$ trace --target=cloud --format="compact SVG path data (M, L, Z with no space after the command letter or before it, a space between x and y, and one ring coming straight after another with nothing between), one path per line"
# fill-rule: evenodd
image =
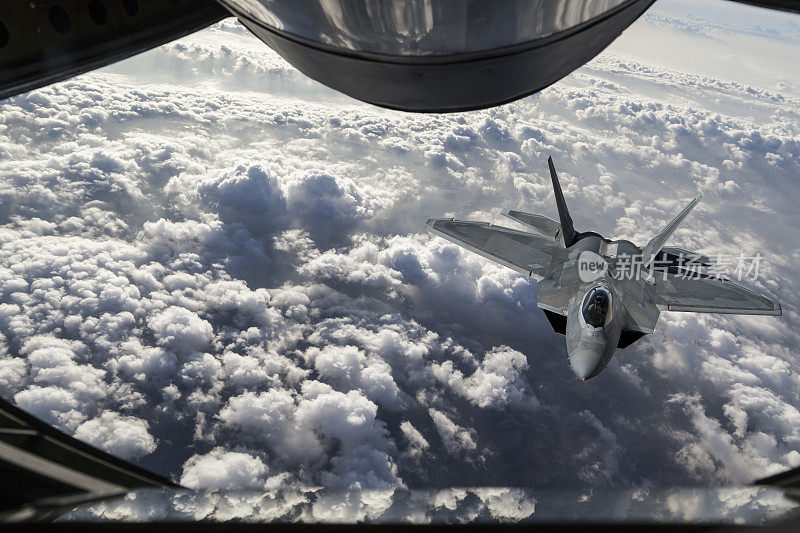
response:
M245 452L227 451L220 446L203 455L196 455L187 460L183 467L183 471L180 481L181 485L191 488L199 489L210 488L228 489L251 488L263 488L265 482L264 478L268 471L267 465L258 457Z
M419 115L380 110L339 96L307 79L229 22L106 69L1 102L0 108L0 395L76 436L196 487L330 486L384 489L451 485L591 487L744 481L798 464L796 426L798 409L797 244L785 230L800 199L795 182L800 166L797 102L789 91L777 92L606 54L537 96L489 110L449 115ZM536 306L536 283L420 230L430 216L454 216L514 225L498 216L502 207L556 215L544 161L553 154L577 228L645 242L699 191L705 198L671 243L713 254L761 253L767 259L754 288L783 303L783 319L664 314L654 335L617 354L606 371L590 384L577 382L568 368L564 345ZM483 499L510 519L524 515L533 504L505 491ZM366 513L361 502L342 502L355 513Z
M459 426L450 419L444 412L430 408L429 413L439 434L445 446L449 453L454 454L465 452L467 453L475 450L477 446L469 430Z
M75 430L74 437L116 454L125 459L138 458L151 453L155 450L157 443L148 431L149 425L146 421L133 417L126 417L114 412L104 412L98 417L83 423Z
M525 394L527 385L522 376L522 372L529 367L523 354L514 350L499 348L486 354L478 369L466 379L459 370L454 370L452 361L446 361L440 365L433 364L433 372L437 380L450 387L458 394L468 399L479 407L490 407L501 408L511 403L532 408L536 408L539 404L534 396Z
M431 446L421 433L408 421L403 421L400 425L400 429L408 445L406 452L414 458L417 458L427 449Z
M314 482L332 486L349 487L353 486L386 487L393 486L399 482L396 469L388 453L393 447L382 422L376 420L377 406L354 389L346 394L335 391L329 386L319 382L310 380L303 382L300 394L274 389L258 394L246 392L230 399L219 413L221 424L219 431L231 430L243 432L254 446L266 446L287 467L303 466L320 470ZM324 465L328 459L332 462L330 466Z
M213 332L211 324L186 308L172 306L153 317L147 324L153 332L159 344L179 352L189 353L206 347L211 340Z
M335 523L463 524L470 521L485 524L575 522L596 521L673 523L680 521L754 526L767 524L789 516L797 505L775 489L751 487L714 489L692 488L642 488L595 493L583 491L537 491L521 488L449 488L415 491L399 488L388 490L333 491L314 487L266 491L225 492L215 491L177 491L167 495L159 491L137 491L136 498L122 497L85 504L61 516L61 520L70 522L91 520L142 521L146 519L170 522L208 520L213 521ZM241 456L253 458L242 452L233 452Z

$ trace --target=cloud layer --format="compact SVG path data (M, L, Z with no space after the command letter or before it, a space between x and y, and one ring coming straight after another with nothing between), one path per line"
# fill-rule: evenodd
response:
M412 115L376 109L338 96L305 78L229 22L107 69L2 102L0 110L0 394L72 435L194 487L274 487L291 485L371 488L511 485L569 487L742 482L800 464L800 423L797 350L798 241L791 232L800 195L800 119L793 96L647 65L609 53L535 97L490 110L452 115ZM536 304L536 283L420 231L430 215L499 221L502 207L555 215L544 162L553 155L578 229L644 242L699 191L705 201L673 238L674 244L713 254L761 253L766 259L755 288L783 303L783 319L663 314L656 333L617 355L603 375L588 385L575 380L567 365L563 338L553 333ZM151 84L127 74L147 71Z

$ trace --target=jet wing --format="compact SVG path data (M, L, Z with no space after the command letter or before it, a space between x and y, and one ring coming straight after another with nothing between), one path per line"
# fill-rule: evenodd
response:
M426 226L429 231L452 242L523 274L530 276L538 280L543 279L554 262L559 245L554 240L524 232L483 222L463 221L450 219L428 219Z
M695 312L744 314L781 315L781 306L765 297L732 282L713 278L685 278L673 276L668 276L666 280L656 278L655 303L661 310Z

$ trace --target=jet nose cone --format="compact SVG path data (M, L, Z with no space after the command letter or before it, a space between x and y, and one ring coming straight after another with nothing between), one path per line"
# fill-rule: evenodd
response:
M596 376L602 369L601 361L603 356L598 352L587 350L579 350L569 355L569 359L572 370L581 381L586 381Z

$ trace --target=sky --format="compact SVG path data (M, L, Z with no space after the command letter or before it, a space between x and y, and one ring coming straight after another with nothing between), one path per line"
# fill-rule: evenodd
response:
M0 395L73 436L196 488L358 487L379 489L498 486L603 488L741 484L800 464L798 292L800 171L800 18L726 3L661 0L599 57L542 93L496 108L459 114L423 115L383 110L348 98L306 78L231 19L113 66L0 102ZM644 244L699 192L704 199L668 243L712 255L762 255L760 277L747 285L783 305L780 318L662 313L656 332L615 355L606 371L587 384L576 380L568 365L564 338L554 333L537 305L535 282L423 231L426 218L450 216L514 225L499 214L506 207L557 217L545 160L552 154L576 228Z

